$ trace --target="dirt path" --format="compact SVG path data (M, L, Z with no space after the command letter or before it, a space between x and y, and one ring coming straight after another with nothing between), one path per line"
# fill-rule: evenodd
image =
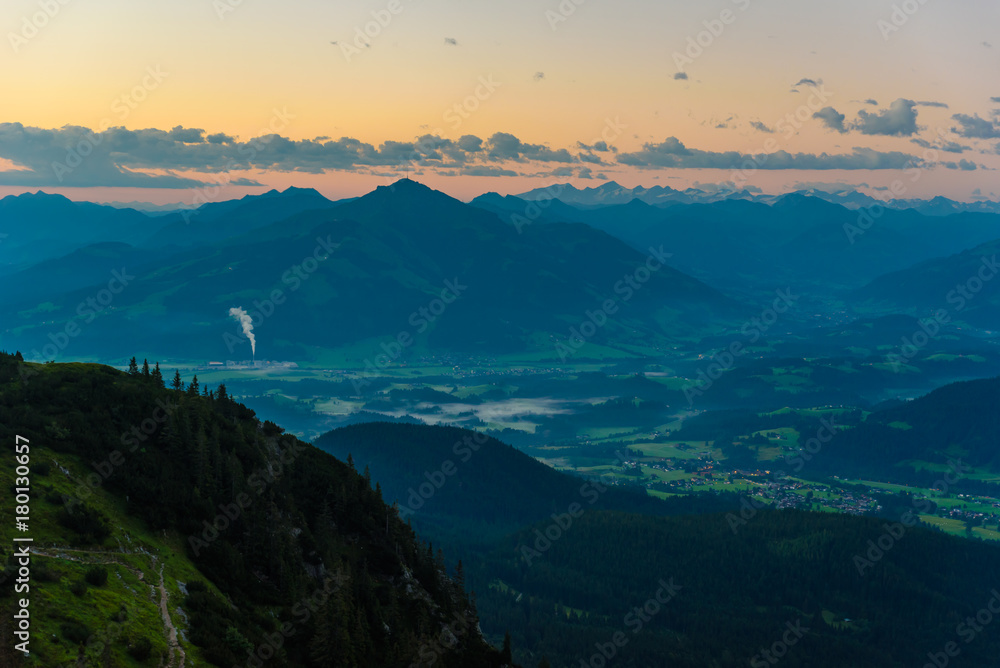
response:
M32 555L86 564L114 564L128 569L141 581L145 581L145 575L143 571L121 561L117 557L128 554L132 555L136 553L84 550L68 548L41 548L32 546L30 550ZM168 607L169 595L166 589L163 572L165 565L161 563L159 571L159 586L151 585L151 589L160 593L158 605L168 647L166 668L183 668L186 664L186 655L178 639L178 632L171 618ZM144 553L152 559L154 569L158 560L156 556ZM76 553L82 556L73 556L67 553ZM82 555L91 555L90 559Z
M168 602L169 596L164 583L163 571L164 565L161 564L159 573L160 579L159 589L160 595L159 605L168 643L169 649L168 661L167 666L172 667L176 665L179 668L184 668L186 661L186 656L184 651L178 640L178 632L171 619L168 608ZM178 663L174 663L174 656L178 657Z
M44 557L65 560L85 564L99 564L103 565L114 564L125 568L134 574L140 581L144 581L145 576L143 571L134 567L115 558L111 558L104 560L92 559L88 559L81 557L74 557L62 553L72 552L96 555L120 555L125 553L119 553L100 551L92 551L58 548L46 549L48 548L30 547L31 554Z

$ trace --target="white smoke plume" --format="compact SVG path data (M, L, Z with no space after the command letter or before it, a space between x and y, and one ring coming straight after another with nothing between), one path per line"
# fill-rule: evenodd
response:
M250 340L253 355L255 358L255 351L256 345L252 319L243 308L234 307L229 310L229 315L236 319L241 324L244 335Z

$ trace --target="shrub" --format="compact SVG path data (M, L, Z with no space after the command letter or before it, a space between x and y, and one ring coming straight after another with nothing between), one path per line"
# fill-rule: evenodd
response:
M64 638L75 645L85 643L91 635L90 629L85 625L79 622L71 620L63 623L60 627L61 633Z
M130 644L127 650L130 656L131 656L138 661L145 661L151 656L152 650L152 643L147 637L141 637Z
M61 525L72 530L80 536L86 542L101 543L111 532L107 520L101 512L85 504L81 504L73 509L64 508L59 512L57 519Z
M105 567L96 565L87 570L85 577L86 582L94 586L103 586L107 583L108 577L108 572Z

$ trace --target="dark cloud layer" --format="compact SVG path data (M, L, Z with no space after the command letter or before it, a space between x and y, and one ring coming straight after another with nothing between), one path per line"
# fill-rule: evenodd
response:
M580 161L566 149L553 150L543 145L526 143L509 133L497 133L485 140L469 134L454 141L428 134L412 142L387 141L378 147L352 138L296 140L273 134L243 141L222 133L207 135L202 129L177 127L170 130L113 128L96 133L84 127L68 126L54 130L26 127L18 123L0 124L0 155L25 169L0 172L0 185L36 186L193 188L205 182L176 175L174 171L191 171L210 174L244 170L265 170L314 173L336 170L412 165L461 169L472 163L529 161L567 163ZM256 181L244 179L231 181L237 185L259 185ZM150 174L135 170L152 170L166 173Z
M0 172L0 185L34 187L114 187L193 188L216 182L220 173L250 171L302 172L314 174L343 170L373 173L401 167L455 175L508 176L533 173L539 163L564 172L591 175L589 165L622 165L644 169L743 168L749 165L768 170L901 169L921 161L910 154L859 148L845 154L772 152L765 156L750 156L737 151L708 151L688 147L673 136L659 143L646 143L641 150L623 153L607 142L579 143L571 150L526 142L511 133L498 132L485 139L471 134L453 140L428 133L411 141L386 141L378 146L348 137L295 140L273 133L245 141L224 133L208 134L202 129L177 126L168 130L111 128L97 133L77 125L45 130L8 122L0 125L0 155L22 168ZM867 119L870 134L877 130L889 134L908 131L912 103L894 106ZM843 115L828 107L816 114L827 126L842 132L848 128ZM959 154L968 148L950 142L936 147ZM235 185L260 185L250 178L228 180ZM755 120L750 125L760 132L772 132L769 127ZM951 163L961 170L974 164ZM200 178L191 178L181 172L196 173ZM955 118L964 124L968 117Z
M899 152L880 152L865 148L855 148L852 153L835 155L825 154L792 154L785 151L778 151L762 156L752 156L733 151L715 152L688 148L677 138L671 137L659 144L646 143L641 151L620 154L619 163L640 168L695 168L740 169L748 165L761 169L773 170L792 169L817 170L842 169L848 170L863 169L901 169L921 161L914 156Z

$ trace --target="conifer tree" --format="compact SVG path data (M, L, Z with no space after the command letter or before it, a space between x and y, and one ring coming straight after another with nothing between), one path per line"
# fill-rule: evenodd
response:
M136 358L133 356L130 360L128 370L128 374L133 376L138 375L139 371Z
M172 389L177 390L182 390L184 386L179 373L179 370L175 370L175 375L172 382Z

